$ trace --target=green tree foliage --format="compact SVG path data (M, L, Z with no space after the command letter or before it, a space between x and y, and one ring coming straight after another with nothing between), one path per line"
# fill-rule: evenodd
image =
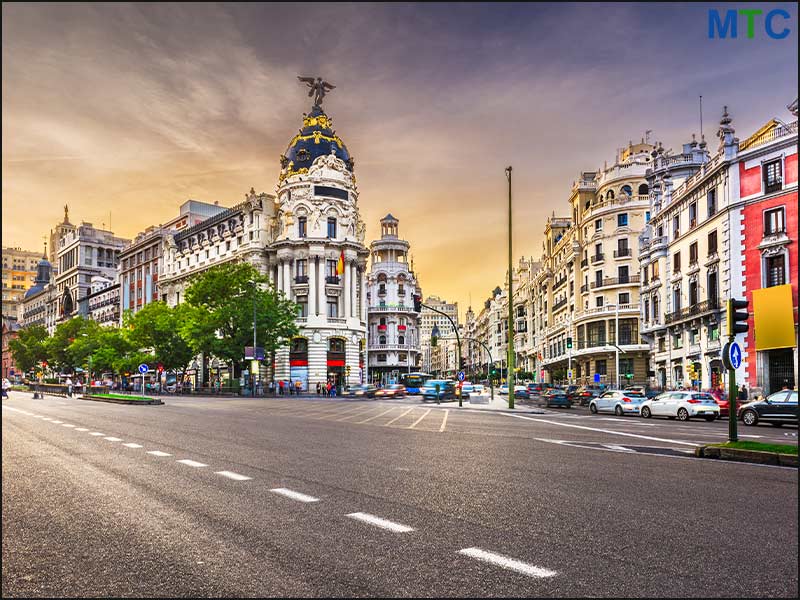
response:
M184 372L195 355L195 351L181 334L182 328L188 325L193 317L194 311L184 303L171 309L163 302L153 302L146 305L134 315L127 316L125 322L129 332L129 338L134 347L152 352L149 362L161 363L166 371L179 371Z
M35 325L20 330L17 338L9 341L9 348L11 352L15 363L22 372L26 373L37 366L41 362L47 360L48 356L48 350L47 346L48 334L47 329L43 326L39 325Z
M127 364L127 359L129 355L134 349L126 330L115 328L102 328L98 335L98 342L97 347L92 354L92 371L97 374L101 374L105 372L118 372L124 369Z
M56 328L52 337L48 339L46 344L48 359L51 367L62 372L72 372L74 367L82 365L80 359L85 359L92 350L89 344L81 340L75 348L71 348L72 344L81 337L81 333L96 333L98 325L89 321L81 316L77 316L67 321L60 323Z
M182 315L181 332L194 351L207 353L218 357L229 363L241 364L245 346L253 346L253 306L255 301L257 344L264 348L267 356L283 345L298 332L295 321L298 309L297 304L280 296L270 283L267 277L263 276L249 263L227 263L209 269L196 277L186 292L186 313Z

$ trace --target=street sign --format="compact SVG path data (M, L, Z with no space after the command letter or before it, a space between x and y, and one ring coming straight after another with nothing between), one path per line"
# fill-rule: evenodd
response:
M593 379L594 383L600 383L600 375L599 373L595 373Z
M571 380L573 379L573 371L574 370L570 369L567 371L568 379Z
M147 373L149 369L148 365L143 363L144 364L140 364L138 368L139 373L143 374Z
M742 358L742 354L741 347L735 342L725 344L723 351L723 363L726 368L736 370L741 366Z
M265 360L265 352L263 347L252 347L248 346L244 348L244 356L245 360Z
M463 371L459 371L457 376L459 381L462 381L462 383L465 379L465 374Z

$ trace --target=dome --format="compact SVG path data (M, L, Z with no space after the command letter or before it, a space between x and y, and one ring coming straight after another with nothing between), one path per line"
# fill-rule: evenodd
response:
M24 295L24 299L41 292L50 281L51 277L51 263L43 256L37 265L37 274L34 286L28 289Z
M304 115L303 127L297 135L291 140L285 153L281 158L281 166L282 170L281 179L292 175L306 173L308 169L318 157L335 153L335 156L345 162L348 170L353 173L354 162L344 143L335 133L332 129L332 121L324 112L320 106L314 106L310 114Z
M40 292L44 289L44 284L37 283L26 291L23 297L26 299Z

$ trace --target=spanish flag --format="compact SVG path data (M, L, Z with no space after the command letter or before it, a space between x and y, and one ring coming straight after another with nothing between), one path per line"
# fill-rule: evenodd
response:
M337 263L336 271L337 275L342 275L344 272L345 258L343 248L342 250L339 259Z

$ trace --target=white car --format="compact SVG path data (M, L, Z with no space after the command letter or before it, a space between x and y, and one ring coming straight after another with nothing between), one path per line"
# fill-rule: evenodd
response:
M686 421L693 417L703 417L708 421L713 421L720 416L720 408L715 399L711 394L693 391L674 391L664 393L654 398L649 399L642 403L640 413L642 417L647 418L654 416L667 417L672 419L676 418L681 421Z
M501 395L508 395L508 384L502 384L497 392Z
M474 395L479 395L479 396L484 394L484 386L481 384L473 384Z
M610 412L620 416L628 414L639 414L640 407L645 400L644 395L627 390L623 391L617 390L612 390L605 392L598 397L591 400L589 405L590 413L595 414L602 412Z
M475 393L474 388L475 387L472 383L468 381L464 381L461 386L462 392L462 393L466 393L470 394Z

